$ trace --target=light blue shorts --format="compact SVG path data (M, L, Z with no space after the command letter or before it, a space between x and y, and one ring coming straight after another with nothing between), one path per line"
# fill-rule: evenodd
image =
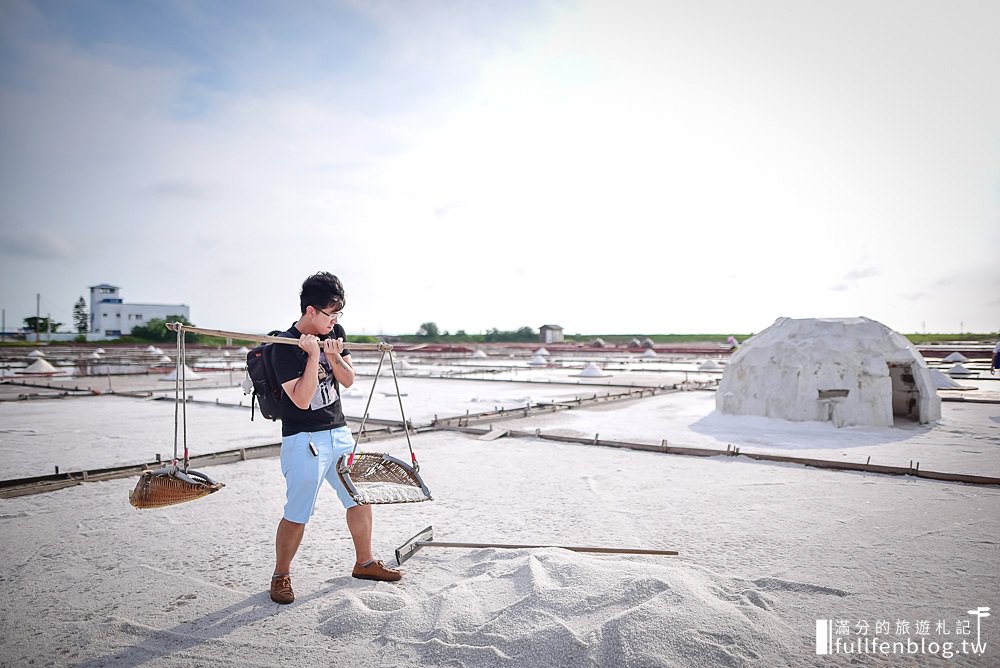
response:
M350 428L345 426L330 430L315 432L301 432L291 436L283 437L280 452L281 469L286 481L286 501L283 517L288 521L305 524L313 514L320 488L325 480L333 487L344 507L349 508L357 505L340 480L335 467L340 456L349 454L355 446ZM316 455L309 446L311 442L315 448Z

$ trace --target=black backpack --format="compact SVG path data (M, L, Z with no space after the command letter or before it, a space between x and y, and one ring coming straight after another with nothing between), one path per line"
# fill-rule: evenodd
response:
M251 421L254 417L254 402L259 407L259 411L264 418L274 420L279 418L279 407L282 390L274 372L272 358L273 352L271 343L264 343L247 352L246 369L247 376L243 384L244 394L252 394L251 403ZM276 330L269 332L268 336L287 336L287 332Z

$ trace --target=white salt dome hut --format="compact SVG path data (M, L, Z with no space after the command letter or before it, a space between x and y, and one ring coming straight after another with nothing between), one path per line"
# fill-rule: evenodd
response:
M748 340L729 358L716 397L716 408L723 414L764 416L794 421L830 421L839 426L858 425L893 426L895 417L926 423L941 419L941 403L927 365L917 350L905 337L876 321L863 317L829 319L802 319L780 318L772 325Z
M194 372L189 366L185 365L184 368L184 381L191 381L202 380L203 378ZM174 381L178 378L176 368L160 380Z
M950 363L961 363L968 362L970 358L968 358L961 353L956 351L951 353L942 360L943 362Z

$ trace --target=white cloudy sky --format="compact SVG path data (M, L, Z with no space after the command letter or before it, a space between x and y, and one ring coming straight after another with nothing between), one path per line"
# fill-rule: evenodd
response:
M93 283L121 285L126 302L187 302L196 325L262 332L294 320L301 280L318 269L337 273L348 287L347 332L412 332L429 320L450 331L559 324L572 333L754 332L781 316L869 316L901 331L1000 331L1000 2L731 0L423 1L334 0L284 3L250 0L134 2L2 0L0 12L0 300L9 327L35 312L35 294L42 293L42 312L70 324L72 303Z

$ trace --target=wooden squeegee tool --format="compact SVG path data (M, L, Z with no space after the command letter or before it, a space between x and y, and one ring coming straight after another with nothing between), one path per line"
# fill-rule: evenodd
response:
M672 556L678 555L678 551L642 549L577 546L545 545L541 544L509 544L487 543L451 542L433 541L433 526L428 526L407 541L395 551L397 562L400 565L420 549L426 547L449 548L470 548L528 549L549 548L556 548L579 552L607 554L626 554Z

